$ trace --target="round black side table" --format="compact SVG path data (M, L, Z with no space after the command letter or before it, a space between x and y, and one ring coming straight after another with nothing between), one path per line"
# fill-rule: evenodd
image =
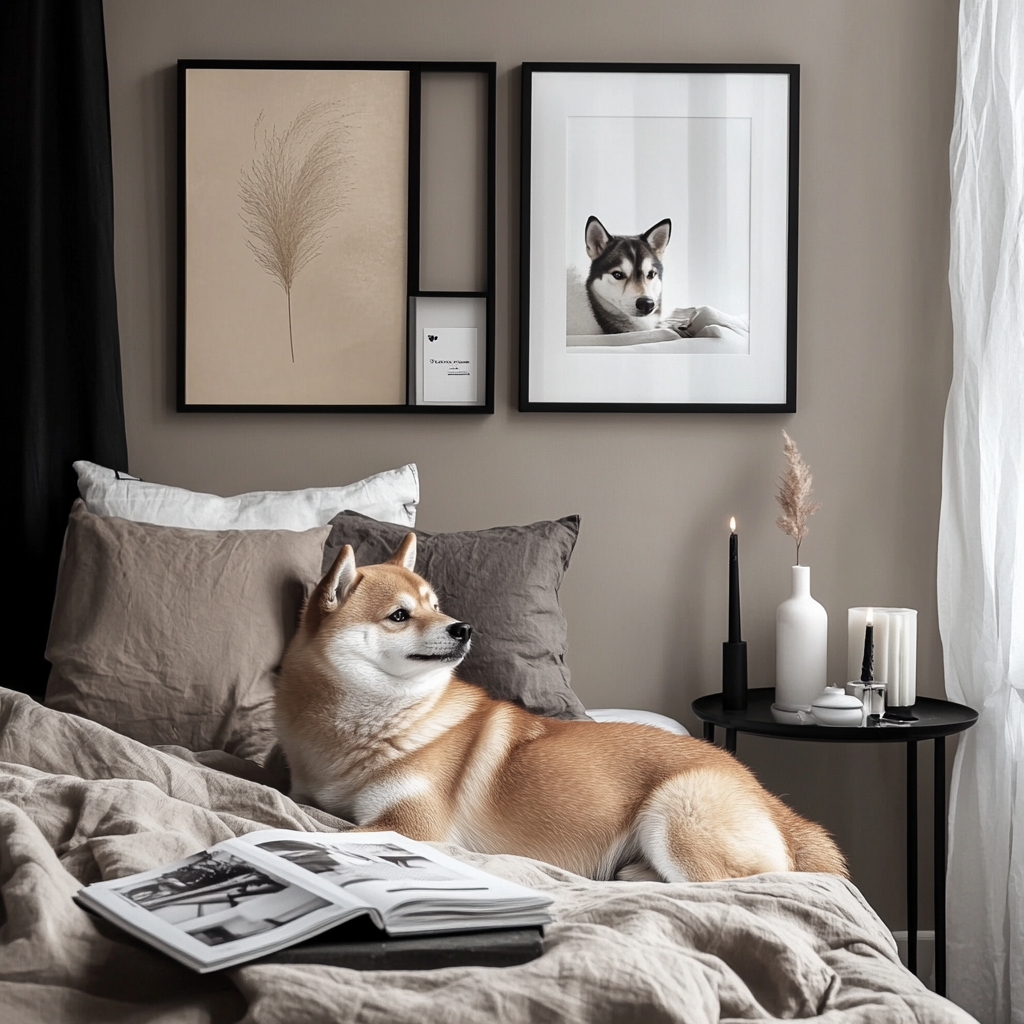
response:
M907 752L907 881L908 967L917 974L918 874L917 743L923 740L935 740L933 793L934 805L934 864L935 962L936 992L945 996L946 974L945 889L946 853L945 737L968 729L976 722L979 713L966 706L933 698L919 697L912 710L917 720L905 726L871 725L861 728L828 727L777 723L772 716L773 687L748 690L748 707L743 711L725 711L721 692L703 696L693 702L692 711L704 724L704 738L713 743L716 725L725 728L725 748L735 754L737 732L795 740L852 743L905 743Z

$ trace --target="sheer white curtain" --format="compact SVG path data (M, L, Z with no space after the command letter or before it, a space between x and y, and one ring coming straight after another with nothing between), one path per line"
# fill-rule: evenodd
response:
M1024 0L961 0L957 93L951 148L951 238L950 281L954 329L954 371L945 420L942 505L939 535L938 602L948 697L980 710L978 725L962 736L953 769L948 880L948 990L950 997L986 1024L1024 1024L1024 306Z

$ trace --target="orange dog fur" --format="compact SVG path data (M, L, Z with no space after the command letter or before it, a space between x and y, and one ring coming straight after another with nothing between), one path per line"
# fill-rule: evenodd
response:
M828 833L767 792L736 758L705 741L638 724L554 720L489 697L480 687L459 680L454 671L469 650L471 627L443 614L431 586L414 572L416 540L411 532L387 564L357 568L351 546L345 547L306 604L298 630L285 654L277 694L277 729L292 772L292 797L353 821L363 830L394 830L419 840L449 842L483 853L509 853L538 859L595 879L656 878L671 881L706 881L773 871L822 871L847 876L845 860Z

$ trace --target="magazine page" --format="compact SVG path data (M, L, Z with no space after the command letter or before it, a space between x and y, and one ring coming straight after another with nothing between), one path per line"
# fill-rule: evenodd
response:
M343 890L314 891L305 885L305 872L232 839L173 864L127 877L86 886L78 893L80 901L130 932L200 971L233 965L315 935L371 909ZM379 915L371 913L380 927Z
M453 859L430 846L394 832L300 833L287 830L262 830L232 841L247 844L315 874L317 884L305 883L310 890L326 895L331 890L344 892L380 910L388 932L442 930L440 926L459 929L513 925L547 923L551 918L543 911L552 901L548 897Z

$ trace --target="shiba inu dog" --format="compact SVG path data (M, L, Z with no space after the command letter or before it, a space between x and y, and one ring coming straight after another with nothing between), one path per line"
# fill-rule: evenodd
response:
M665 218L639 236L611 235L597 217L591 216L586 223L585 232L586 251L591 260L586 290L592 312L603 333L614 334L651 330L658 328L661 312L663 257L671 236L671 221Z
M461 681L454 672L471 647L472 626L443 614L431 586L414 572L417 539L410 533L388 563L357 568L352 548L346 545L305 605L299 627L283 659L276 700L279 735L292 772L292 797L353 821L363 830L394 830L419 840L450 842L478 852L515 854L538 859L590 877L705 881L772 871L826 871L846 876L845 860L825 830L801 817L761 787L750 771L727 753L704 741L639 724L552 720L490 697L480 687Z

